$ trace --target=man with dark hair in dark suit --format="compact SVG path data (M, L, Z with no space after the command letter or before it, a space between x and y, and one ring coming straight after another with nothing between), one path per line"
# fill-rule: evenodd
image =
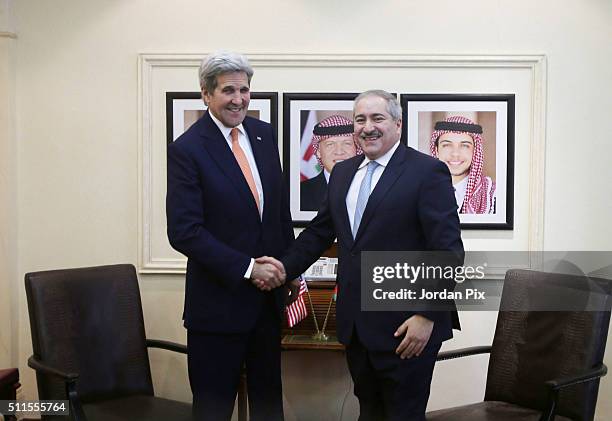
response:
M261 259L275 264L290 277L305 270L337 237L339 264L337 278L338 287L337 306L337 331L339 340L346 345L348 366L355 385L354 391L360 403L360 421L389 421L424 420L435 360L442 342L452 337L452 327L459 328L455 311L430 307L408 311L361 311L361 253L367 251L447 251L459 261L464 257L456 203L448 167L444 163L400 143L402 122L400 105L394 96L384 91L367 91L357 97L354 104L354 134L365 154L337 164L330 178L327 195L317 215L279 262L271 258Z
M168 148L168 184L166 205L169 241L174 248L188 257L186 279L184 324L188 331L188 365L190 382L193 394L194 414L197 420L230 421L233 410L242 367L246 365L250 420L270 421L283 419L281 376L280 371L280 312L285 304L284 274L271 264L258 262L253 258L264 255L279 256L294 239L285 185L282 177L276 138L270 125L246 115L250 98L250 82L253 72L245 56L220 51L207 56L200 67L200 82L203 99L208 106L207 112Z

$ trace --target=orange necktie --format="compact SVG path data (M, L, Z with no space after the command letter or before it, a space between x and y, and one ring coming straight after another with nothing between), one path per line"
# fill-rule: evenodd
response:
M231 132L232 144L232 151L238 164L239 165L246 180L248 184L252 194L255 200L258 210L260 210L259 196L254 179L251 169L245 154L238 141L239 137L239 132L237 128L232 128Z

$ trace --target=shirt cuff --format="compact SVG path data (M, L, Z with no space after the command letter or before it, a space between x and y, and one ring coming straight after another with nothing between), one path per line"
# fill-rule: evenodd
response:
M250 263L244 275L245 280L246 279L250 279L254 265L255 262L253 258L251 258Z

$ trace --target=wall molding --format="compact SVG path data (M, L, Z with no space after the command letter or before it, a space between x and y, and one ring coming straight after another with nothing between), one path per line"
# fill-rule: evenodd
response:
M525 69L531 74L530 99L531 110L529 176L529 206L527 227L528 235L528 251L544 250L544 190L546 135L547 86L547 56L540 54L512 55L491 55L449 54L427 55L377 54L269 54L255 53L247 55L255 69L270 68L369 68L378 69L393 68L416 69L479 69L488 68L504 70L513 69ZM139 272L144 273L185 273L185 259L168 256L155 256L152 252L152 214L153 174L152 151L154 135L152 121L153 111L153 75L156 70L167 69L197 69L201 60L206 54L143 53L138 56L138 130L139 148L138 159L139 181L139 232L138 244Z
M12 32L0 31L0 38L4 38L17 39L17 34Z

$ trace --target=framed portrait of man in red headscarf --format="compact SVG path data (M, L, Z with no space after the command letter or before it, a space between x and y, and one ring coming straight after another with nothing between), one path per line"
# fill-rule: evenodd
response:
M403 140L409 146L444 162L448 167L452 180L462 229L488 229L513 230L514 136L515 101L514 94L402 94L400 99L403 111Z
M287 179L290 191L290 207L294 226L305 226L316 214L327 190L327 183L335 164L363 152L353 137L353 101L357 97L357 93L283 93L283 169Z

